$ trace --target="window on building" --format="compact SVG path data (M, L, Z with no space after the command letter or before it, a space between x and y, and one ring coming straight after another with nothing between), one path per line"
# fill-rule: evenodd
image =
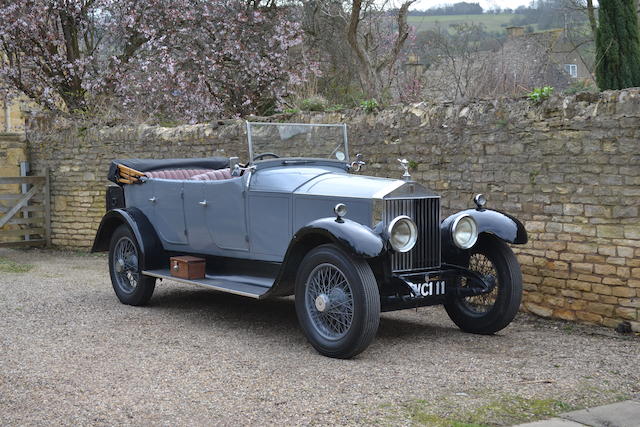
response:
M570 76L575 78L578 76L577 69L577 65L575 64L565 64L564 66L565 70Z

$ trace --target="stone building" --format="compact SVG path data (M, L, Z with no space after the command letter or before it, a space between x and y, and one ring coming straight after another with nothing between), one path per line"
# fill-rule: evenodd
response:
M2 114L0 114L0 132L8 133L11 132L23 132L25 127L25 120L29 103L28 100L23 97L6 97L0 101L0 105L2 109Z
M588 84L593 82L590 69L563 29L526 33L524 27L508 27L506 39L486 40L478 44L473 38L467 40L463 36L453 39L439 38L433 50L422 52L428 59L418 67L409 62L406 67L422 72L421 77L425 84L424 96L428 99L465 101L471 99L510 95L518 96L540 87L551 86L558 92L567 89L580 80Z
M518 56L533 49L538 52L538 58L532 57L528 59L533 60L538 59L538 60L547 62L558 70L565 73L571 80L576 79L588 80L593 82L593 77L586 60L572 41L565 30L561 29L556 29L538 32L526 33L524 27L507 27L507 40L504 45L504 49L513 52L519 52Z

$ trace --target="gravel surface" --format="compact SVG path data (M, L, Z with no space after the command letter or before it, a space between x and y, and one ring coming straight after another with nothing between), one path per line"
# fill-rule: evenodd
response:
M382 314L377 340L354 360L335 360L318 355L303 337L297 323L293 301L289 298L261 302L170 282L159 282L149 306L135 308L118 303L109 280L106 257L54 251L0 249L1 258L34 265L28 273L0 272L0 424L311 424L413 424L443 417L463 418L470 413L481 414L489 424L508 424L509 417L492 419L491 404L509 399L557 399L566 409L593 406L636 396L640 391L640 338L620 335L606 329L545 320L521 314L511 326L494 336L476 336L460 332L439 307Z

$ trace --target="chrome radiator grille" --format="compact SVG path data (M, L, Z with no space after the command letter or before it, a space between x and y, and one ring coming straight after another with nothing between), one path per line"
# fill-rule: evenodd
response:
M436 267L440 266L441 247L440 230L440 197L431 197L429 198L401 199L388 199L384 201L383 221L386 227L396 217L400 215L406 215L414 220L418 228L418 239L413 249L405 253L396 253L391 256L391 264L393 272L401 272Z

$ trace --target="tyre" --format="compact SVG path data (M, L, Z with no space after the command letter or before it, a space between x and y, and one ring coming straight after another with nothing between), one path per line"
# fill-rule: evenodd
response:
M378 329L380 314L380 298L375 276L366 261L354 258L334 245L322 245L309 252L303 260L296 276L295 295L295 303L298 320L308 340L320 354L335 358L351 358L365 350L373 340Z
M486 294L467 297L450 296L445 303L445 308L452 321L462 330L466 332L481 334L492 334L506 327L514 318L519 308L522 296L522 277L519 264L513 252L506 243L491 235L483 235L469 252L469 259L468 268L482 275L495 278L496 284L492 291ZM464 287L466 279L460 279Z
M109 254L109 269L113 288L119 300L124 304L138 306L146 304L152 296L155 286L155 278L142 275L141 272L140 249L137 240L127 225L123 224L118 227L113 234L110 241Z

